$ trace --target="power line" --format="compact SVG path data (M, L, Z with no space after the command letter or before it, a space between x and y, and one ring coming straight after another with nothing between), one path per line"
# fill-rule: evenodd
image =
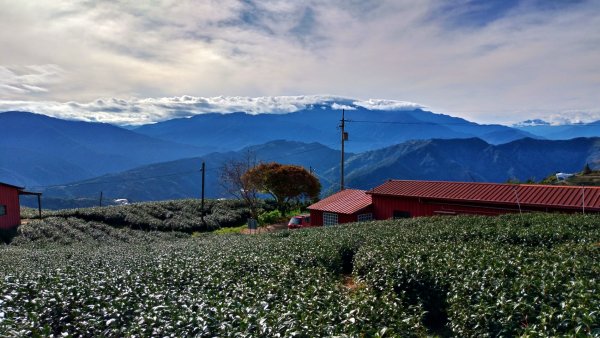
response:
M465 121L467 122L448 122L444 123L432 122L427 122L423 121L419 122L386 121L368 120L346 120L346 122L353 123L365 123L386 124L409 125L433 125L450 126L455 125L472 127L499 126L520 130L519 128L539 127L556 128L562 127L566 128L575 127L579 127L600 128L600 123L593 122L584 124L549 125L517 126L504 125L496 123L486 124L481 124L473 122Z
M455 125L474 126L472 127L479 126L487 126L485 125L481 125L468 122L443 123L429 122L413 122L391 121L387 121L365 120L346 120L346 122L355 123L367 123L388 124L411 125ZM507 127L509 126L504 126Z

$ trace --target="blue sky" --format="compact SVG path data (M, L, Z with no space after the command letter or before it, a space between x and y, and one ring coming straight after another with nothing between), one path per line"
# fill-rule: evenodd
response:
M296 1L292 0L205 0L103 1L81 0L0 0L0 110L26 109L61 117L91 119L117 123L145 123L172 117L171 107L197 101L224 102L224 107L246 107L250 110L268 111L268 103L297 105L289 96L308 95L334 95L365 100L373 98L414 102L433 111L467 118L479 122L509 123L534 118L542 118L556 122L600 120L600 1L518 0L491 1L367 0ZM288 96L270 100L271 96Z

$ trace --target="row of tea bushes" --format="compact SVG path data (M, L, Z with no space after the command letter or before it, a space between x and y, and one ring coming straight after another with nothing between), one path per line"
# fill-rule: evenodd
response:
M178 200L154 202L146 202L127 205L58 210L59 211L44 211L44 217L72 218L76 218L86 222L90 221L102 223L115 227L126 227L139 230L170 231L192 232L197 231L209 231L225 227L239 226L244 223L249 215L249 210L238 200L207 200L204 209L204 222L202 218L201 201L188 199L190 200ZM24 209L25 214L31 214L31 209Z
M272 234L251 236L229 235L158 239L151 243L133 241L127 244L115 239L108 245L77 245L40 248L34 246L4 247L0 255L0 336L56 335L91 336L214 336L237 337L298 336L499 336L600 336L600 291L598 284L600 253L600 217L575 215L510 215L499 217L445 217L363 223L344 226L277 232Z

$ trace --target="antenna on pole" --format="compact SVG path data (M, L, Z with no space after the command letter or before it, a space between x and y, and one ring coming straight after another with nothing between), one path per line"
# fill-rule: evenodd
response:
M345 122L348 120L345 120L345 109L342 109L342 116L341 123L339 127L341 128L341 155L340 176L340 191L343 191L345 189L344 184L344 145L346 140L347 142L348 138L348 134L345 130Z

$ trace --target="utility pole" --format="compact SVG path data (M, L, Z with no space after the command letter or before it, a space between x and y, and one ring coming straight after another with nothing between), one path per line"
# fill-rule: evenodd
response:
M346 110L342 109L342 116L341 123L339 126L341 129L341 154L340 175L340 191L343 191L345 189L344 186L344 147L345 143L348 139L348 134L345 130L345 122L348 120L345 120L345 111Z
M99 202L99 206L102 207L103 196L103 192L101 190L100 195Z
M205 189L205 163L203 160L202 165L202 179L201 198L201 218L203 225L204 223L204 213L205 213L204 209Z
M38 207L39 219L43 218L42 217L42 212L41 197L41 193L37 193Z

